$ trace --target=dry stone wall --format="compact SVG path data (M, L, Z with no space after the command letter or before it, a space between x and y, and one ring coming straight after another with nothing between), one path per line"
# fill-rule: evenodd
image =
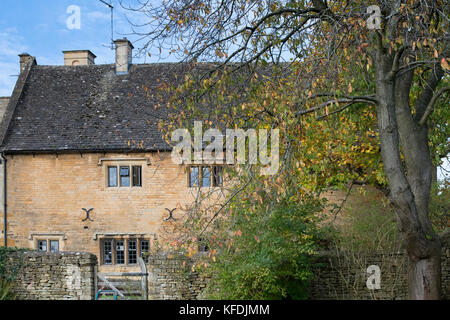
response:
M90 253L69 252L53 253L32 252L18 253L10 254L6 262L12 267L19 266L12 288L13 293L17 295L16 299L23 300L93 300L95 297L95 287L94 283L95 269L97 265L97 260L96 256Z
M208 280L196 272L190 272L191 261L185 257L168 253L158 253L148 257L147 269L149 273L148 282L149 280L149 300L196 300L201 299L201 294L207 284Z
M321 252L313 258L314 275L309 285L309 300L403 300L408 298L407 275L407 256L402 253L366 253L332 252ZM208 280L196 273L190 272L190 259L166 253L160 253L149 257L148 261L149 283L149 299L156 300L201 299L203 290L206 286ZM448 235L443 239L442 262L442 290L444 299L448 299L450 294L450 239ZM380 270L380 289L368 290L366 283L370 274L367 273L367 268L373 265L378 266Z
M380 253L376 254L372 253L361 253L359 254L347 252L323 252L314 258L314 276L309 286L309 298L315 300L339 300L343 299L348 300L370 300L374 299L393 300L403 300L408 299L407 266L407 257L404 253L392 254ZM441 275L441 279L443 299L450 299L450 238L448 234L442 238ZM366 283L370 274L367 273L367 268L372 265L380 267L380 289L368 290Z
M341 252L324 252L313 258L314 270L314 276L309 285L309 298L314 300L323 299L335 300L340 299L360 299L364 300L377 299L391 300L396 299L407 299L407 257L403 254L353 254ZM20 264L12 288L18 299L25 300L93 300L95 296L95 272L97 265L97 257L90 253L63 252L57 253L25 252L16 252L8 256L7 262L12 268ZM157 253L148 257L147 265L148 273L149 300L195 300L203 298L202 294L209 280L196 272L191 272L192 261L188 258L170 253ZM448 235L443 239L442 264L442 286L444 299L448 299L450 295L450 239ZM381 288L377 290L369 290L366 285L368 277L367 268L370 264L380 266L381 276Z

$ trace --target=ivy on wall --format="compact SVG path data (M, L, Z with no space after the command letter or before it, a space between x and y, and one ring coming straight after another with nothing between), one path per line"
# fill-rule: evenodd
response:
M12 282L15 278L18 271L22 265L23 259L21 255L19 255L19 259L13 263L9 260L9 256L12 254L28 251L31 251L28 249L24 249L4 247L0 247L0 280L8 282Z

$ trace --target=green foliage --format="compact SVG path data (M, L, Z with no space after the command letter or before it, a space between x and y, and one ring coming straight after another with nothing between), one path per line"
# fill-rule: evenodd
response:
M281 197L271 190L261 190L256 182L245 196L231 205L231 216L226 225L228 232L221 237L216 235L211 247L213 255L217 250L216 262L212 264L208 271L212 278L207 289L207 297L216 299L305 299L307 295L307 282L311 275L308 256L314 253L315 241L314 214L321 210L323 204L312 196L299 199L295 188L287 188Z
M20 252L29 251L31 250L27 249L23 249L7 247L0 247L0 278L9 282L14 280L17 272L22 266L22 257L20 254L18 261L15 263L8 262L8 257L12 254Z
M18 261L14 263L9 262L8 257L12 254L19 252L30 251L26 249L22 249L6 247L0 247L0 300L11 300L15 299L15 295L11 290L12 283L14 280L18 271L22 265L22 257L20 254Z
M450 183L447 181L443 181L434 186L431 191L431 198L429 208L429 213L430 219L432 223L436 233L441 233L449 229L450 223Z
M401 239L397 227L393 210L386 204L382 203L378 200L364 198L347 208L346 222L342 225L336 228L334 239L335 245L341 250L356 252L396 252L400 250L401 244Z
M11 290L11 286L12 286L11 282L8 281L4 279L0 278L0 301L7 300L13 300L17 297L16 296Z

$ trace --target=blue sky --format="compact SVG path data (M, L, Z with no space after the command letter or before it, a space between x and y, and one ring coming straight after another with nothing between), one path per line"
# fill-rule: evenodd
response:
M114 52L109 48L111 35L110 20L110 9L98 0L0 0L0 96L9 96L13 89L16 79L15 75L19 74L19 53L26 52L36 57L39 65L60 65L64 63L62 50L76 50L89 49L97 56L96 64L114 63ZM130 17L131 13L121 8L118 0L105 0L115 5L115 13L114 26L115 30L114 39L126 37L134 42L137 49L140 45L134 41L137 37L130 35L131 28L125 17ZM80 6L81 12L81 29L68 29L66 21L72 15L66 11L70 5ZM157 62L157 57L151 58L147 56L143 58L135 58L134 62Z
M10 96L14 87L19 71L19 61L18 54L26 52L36 57L39 65L64 65L63 50L78 50L89 49L97 56L96 64L114 63L114 53L110 48L111 29L110 24L110 9L98 0L0 0L0 96ZM143 17L131 16L130 12L121 8L118 0L104 0L115 5L114 34L114 39L126 37L132 41L137 49L141 43L135 41L137 38L131 34L131 28L126 17L136 21L144 22ZM81 12L81 22L80 29L74 29L70 30L67 26L67 21L71 14L66 11L70 5L80 6ZM153 48L153 56L134 57L134 62L140 63L147 62L158 62L157 54L160 48ZM448 173L438 170L440 180L445 176L449 177ZM446 161L445 168L450 171L450 163Z

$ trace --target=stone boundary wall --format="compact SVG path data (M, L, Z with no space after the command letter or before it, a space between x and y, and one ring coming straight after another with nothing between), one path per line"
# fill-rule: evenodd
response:
M309 300L404 300L408 298L407 277L407 257L404 253L391 254L357 253L333 252L328 251L319 254L313 258L313 278L309 285ZM149 276L149 300L177 300L186 299L191 300L202 299L202 292L207 285L208 279L204 278L197 273L189 271L193 261L186 258L167 253L160 253L150 256L147 265ZM450 238L447 234L443 240L442 263L442 290L444 299L450 299ZM381 290L369 290L366 285L368 277L367 268L372 265L380 266L381 273Z
M148 279L149 285L149 300L200 300L202 291L206 288L208 280L196 272L191 272L192 261L185 257L169 253L157 253L148 257L147 268L149 275Z
M407 257L403 254L352 254L341 252L322 252L313 259L314 271L314 276L309 286L309 299L314 300L325 299L329 300L352 299L364 300L381 299L387 300L400 299L407 299ZM13 283L12 290L20 300L93 300L95 296L95 275L97 264L97 257L91 253L69 252L52 253L32 252L17 252L8 256L7 263L13 270L14 266L20 265ZM203 299L202 293L208 283L208 279L196 272L191 272L192 260L185 257L169 253L157 253L148 257L147 265L148 273L149 300L196 300ZM450 238L448 234L443 240L442 265L442 288L444 299L450 299ZM381 270L381 290L367 290L366 283L368 276L366 268L371 265L378 265Z
M401 253L395 254L375 254L371 253L363 254L337 252L323 252L314 258L314 276L309 286L309 299L314 300L401 300L408 299L407 273L408 263L406 254ZM444 299L450 299L450 238L448 234L442 239L441 274L442 294ZM380 267L381 275L381 289L377 290L369 290L365 284L369 276L366 269L372 265L376 265Z
M12 291L18 300L94 300L95 296L95 269L97 265L97 260L96 256L90 253L68 252L52 253L34 252L17 252L12 254L8 257L7 265L19 267L12 285Z

